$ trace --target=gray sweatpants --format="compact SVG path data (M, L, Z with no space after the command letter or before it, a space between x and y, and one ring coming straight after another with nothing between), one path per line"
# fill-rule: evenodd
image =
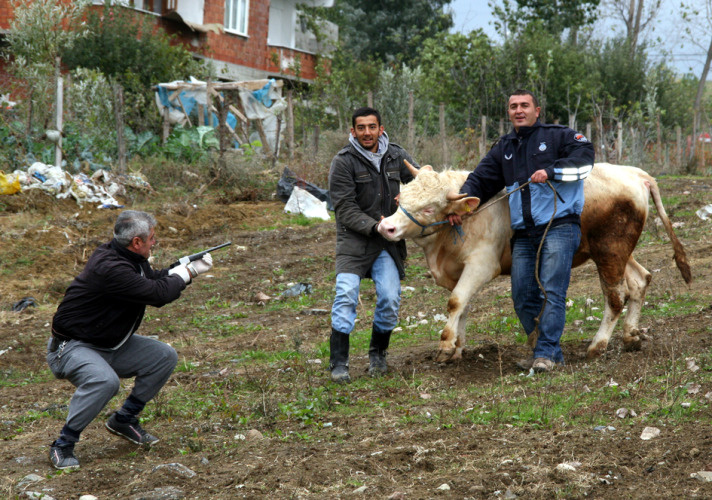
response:
M70 429L80 432L91 423L120 388L120 378L136 377L131 395L143 402L148 402L157 394L169 378L177 363L177 352L170 346L155 339L134 335L117 350L102 349L85 342L74 340L67 342L63 349L47 353L47 363L57 379L67 379L77 388L70 402L66 424Z

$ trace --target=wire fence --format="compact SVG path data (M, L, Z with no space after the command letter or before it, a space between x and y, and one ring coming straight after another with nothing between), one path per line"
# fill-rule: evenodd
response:
M498 138L511 128L503 109L502 117L473 119L445 104L417 97L413 91L395 81L392 87L350 102L351 110L361 105L370 105L380 110L383 123L391 141L404 147L420 165L430 164L435 168L473 169ZM712 175L712 145L708 139L700 141L678 127L672 130L661 127L659 123L645 124L632 120L607 124L600 120L579 125L577 130L583 133L595 144L596 161L637 166L654 175L667 174L693 174ZM297 98L288 100L291 104L281 119L284 123L278 156L272 158L272 165L279 161L289 165L293 170L307 172L313 181L325 181L332 158L347 143L351 111L346 108L340 112L341 121L334 120L332 115L323 116L313 115L311 119L303 119L296 123L290 118L295 115L294 108L304 105ZM93 128L75 123L75 129L84 127L88 135L116 141L113 158L116 167L122 164L126 152L122 150L120 141L123 134L118 120L104 119L102 126L114 127L110 133L97 134L98 118L87 111L87 104L80 99L80 95L90 95L93 100L101 101L96 95L87 91L85 81L78 90L79 81L68 78L64 84L65 99L57 101L48 112L56 116L58 108L64 116L67 124L81 116L92 116ZM15 129L30 135L33 115L31 111L2 110L0 125L12 121ZM106 97L116 112L117 97L110 94ZM107 106L103 101L101 117L109 114ZM46 132L40 138L36 132L34 141L48 140ZM53 155L46 155L49 163L55 160ZM63 122L44 118L45 123ZM26 95L34 95L31 88ZM91 149L91 143L82 146Z

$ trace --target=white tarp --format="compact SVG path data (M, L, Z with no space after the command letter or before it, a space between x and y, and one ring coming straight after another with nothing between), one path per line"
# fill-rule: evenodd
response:
M292 193L284 208L284 213L301 214L309 218L318 218L326 221L330 220L326 202L320 200L307 191L296 186L294 186Z

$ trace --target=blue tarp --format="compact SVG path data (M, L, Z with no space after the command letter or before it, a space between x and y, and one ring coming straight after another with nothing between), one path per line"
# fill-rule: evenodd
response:
M196 99L190 95L193 91L181 91L178 97L182 103L186 113L190 116L197 103ZM169 95L173 92L160 85L159 84L158 89L159 98L162 105L171 108L183 111L177 103L169 101ZM204 118L206 123L212 123L213 128L219 126L219 119L215 113L210 113L211 118L208 121L208 112L207 108L204 108ZM237 119L232 113L228 112L226 121L234 130L237 123Z

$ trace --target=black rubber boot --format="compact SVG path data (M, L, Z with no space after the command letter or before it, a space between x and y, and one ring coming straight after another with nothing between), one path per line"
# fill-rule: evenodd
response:
M386 357L392 330L387 332L382 332L373 327L369 351L369 374L373 377L377 377L386 374L388 370L387 367Z
M351 381L349 374L349 335L332 329L330 340L330 363L329 368L331 372L331 380L340 384L350 383Z

